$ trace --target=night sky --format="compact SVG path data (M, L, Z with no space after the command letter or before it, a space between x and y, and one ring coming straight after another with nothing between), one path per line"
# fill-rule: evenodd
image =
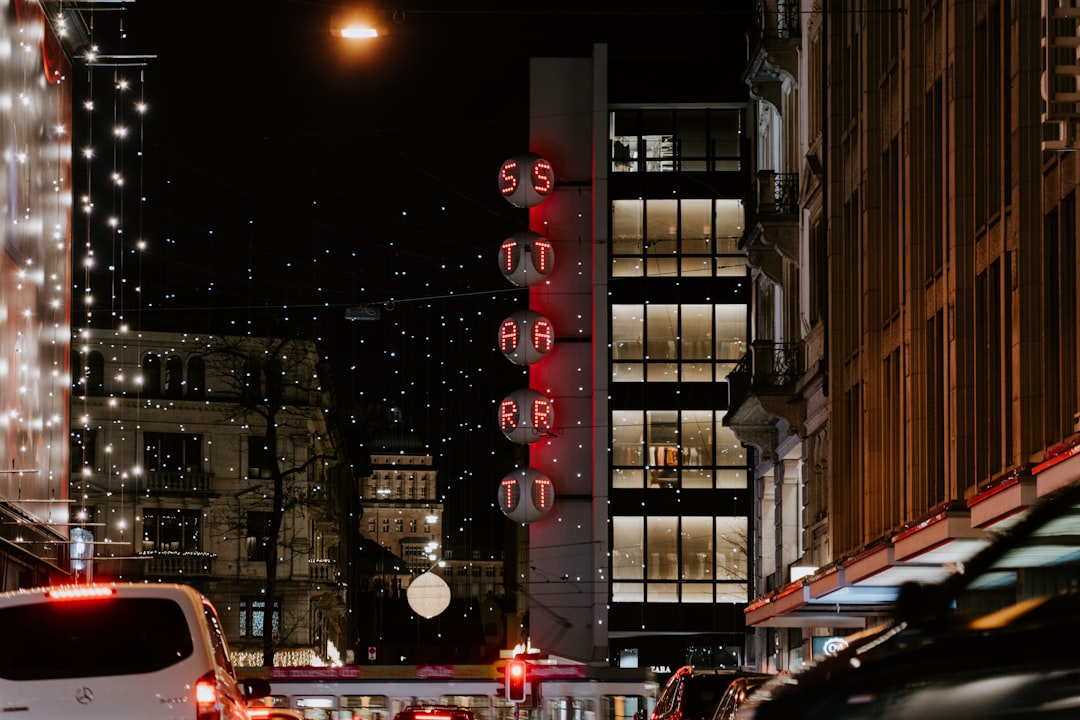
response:
M338 403L358 417L365 406L396 405L435 458L447 504L447 529L466 528L454 540L480 548L499 541L509 522L493 505L497 482L526 456L495 427L495 406L505 395L527 384L527 375L494 348L495 331L502 318L528 305L527 289L511 286L498 271L495 254L502 239L527 227L527 212L507 204L496 191L496 174L501 161L528 148L528 59L535 55L585 55L596 41L639 42L643 25L681 47L712 41L695 15L642 16L625 11L514 7L489 2L458 9L383 11L390 34L359 51L328 32L338 4L292 0L232 0L197 4L139 0L86 13L101 53L118 56L154 55L143 65L77 70L74 137L76 197L92 197L94 212L76 217L75 307L88 286L95 298L93 316L74 311L72 326L113 327L122 320L135 329L315 337L330 362ZM347 321L348 308L378 308L379 320ZM86 250L92 247L95 267L84 273ZM89 163L79 153L92 142L95 155ZM93 112L81 109L86 96L94 99ZM119 141L112 129L119 124L128 130Z

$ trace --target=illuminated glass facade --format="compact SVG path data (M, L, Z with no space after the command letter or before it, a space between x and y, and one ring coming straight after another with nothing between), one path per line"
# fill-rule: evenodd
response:
M0 188L4 211L0 223L0 419L2 430L0 445L0 535L10 547L0 550L0 591L64 579L68 552L68 450L67 363L69 343L71 206L71 64L37 3L6 3L0 18L0 46L4 57L0 69L0 96L4 121L0 127L0 145L4 147Z
M745 221L741 197L747 186L742 131L744 107L650 107L617 106L610 111L610 252L608 258L610 477L610 609L612 655L649 661L665 654L708 663L708 657L727 653L745 660L745 642L741 617L748 598L751 508L748 450L723 422L728 400L727 375L746 355L749 341L748 272L745 254L738 249Z

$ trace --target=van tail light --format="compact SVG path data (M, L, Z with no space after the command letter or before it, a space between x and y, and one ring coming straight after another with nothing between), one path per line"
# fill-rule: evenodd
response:
M196 720L221 720L221 711L215 673L211 671L202 676L195 684Z
M53 587L45 592L45 597L51 600L59 601L66 600L82 600L103 598L115 595L116 591L114 587L108 586L77 586L73 585L71 586L61 586Z

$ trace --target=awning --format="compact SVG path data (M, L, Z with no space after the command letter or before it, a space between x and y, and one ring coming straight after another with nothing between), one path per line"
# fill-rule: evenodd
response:
M942 580L952 572L956 564L988 544L988 534L980 528L972 528L968 509L962 504L940 509L894 536L877 542L835 564L781 588L751 603L746 610L746 625L757 627L808 627L863 628L889 613L903 583L913 581L927 583Z
M840 560L750 602L745 611L747 627L865 628L889 614L901 587L905 582L935 583L946 578L992 541L995 533L1017 522L1040 497L1080 479L1080 433L1049 449L1030 465L1013 471L985 484L971 499L943 504L922 518Z

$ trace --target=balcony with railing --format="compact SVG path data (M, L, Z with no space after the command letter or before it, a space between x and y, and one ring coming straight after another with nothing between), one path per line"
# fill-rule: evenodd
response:
M800 0L758 0L756 4L756 17L757 25L762 37L777 39L797 39L801 37L800 13Z
M799 391L799 381L802 374L802 349L800 343L785 343L770 341L756 341L751 344L750 351L728 376L729 392L729 407L724 421L743 441L760 448L764 455L770 456L780 439L789 432L804 435L806 404ZM784 433L780 432L780 424L786 425Z
M213 473L199 470L149 470L146 479L148 493L207 494L213 491Z
M775 283L783 283L785 276L783 266L785 262L797 262L799 258L799 182L797 173L781 173L770 170L762 170L757 173L753 192L749 196L745 204L747 211L747 223L741 242L741 248L746 251L748 263L752 269L763 272Z
M329 582L338 582L340 579L340 572L337 564L334 560L312 558L308 560L309 574L309 578L314 581Z
M140 553L142 571L144 578L171 579L190 577L209 577L213 575L214 561L217 557L215 553L192 552L155 551L151 550Z
M781 100L784 80L795 80L798 72L798 57L801 34L801 17L798 0L758 0L755 13L756 25L753 29L751 53L744 77L754 96L771 104L778 109L782 109Z

